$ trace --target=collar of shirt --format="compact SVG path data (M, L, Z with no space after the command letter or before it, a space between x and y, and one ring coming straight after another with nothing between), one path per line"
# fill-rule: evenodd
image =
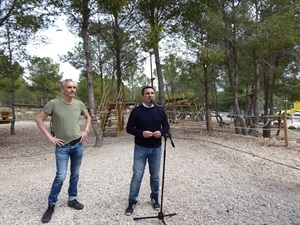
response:
M147 108L151 108L155 106L154 105L153 103L150 107L148 106L143 102L143 106Z

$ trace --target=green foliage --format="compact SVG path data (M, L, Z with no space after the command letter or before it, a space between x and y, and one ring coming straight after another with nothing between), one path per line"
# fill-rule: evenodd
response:
M182 59L178 58L177 59L175 55L169 55L168 57L164 59L162 67L164 76L165 86L166 91L169 99L172 98L181 97L181 95L185 92L186 88L186 83L187 85L188 80L186 80L187 77L185 73L186 68L185 67L185 63Z
M24 81L22 85L16 90L15 97L15 102L18 103L35 104L39 105L43 105L47 102L43 102L42 99L40 99L36 92L32 90L32 88Z
M3 51L0 51L0 69L1 67L0 74L0 90L1 88L0 100L4 106L5 105L7 104L11 105L12 91L12 78L14 82L14 89L19 89L25 82L22 78L22 77L24 70L18 62L16 62L12 65L10 65L10 63L9 58L5 56Z
M77 85L77 89L76 94L77 92L77 97L87 105L88 105L88 83L86 72L82 72L80 78L80 79ZM97 74L93 74L93 81L94 95L95 103L97 106L100 102L102 94L100 86L101 85L100 76L97 76Z
M154 0L139 0L137 8L137 20L143 21L142 25L143 31L142 43L143 49L147 51L152 49L156 49L159 47L159 43L164 37L167 33L171 33L170 31L175 27L174 25L176 20L179 16L181 12L181 8L182 6L181 1L175 0L162 0L158 1Z
M168 0L143 0L133 1L125 0L115 1L103 0L99 1L89 0L80 1L34 0L23 1L16 0L12 1L2 1L0 7L0 44L2 48L0 55L0 100L3 104L10 101L13 79L16 102L39 102L41 98L44 102L59 95L59 84L62 77L57 66L51 59L34 57L30 62L27 84L22 78L24 72L20 64L26 55L25 47L28 41L36 32L49 26L57 11L63 11L68 15L70 28L74 34L81 34L82 20L87 20L91 52L95 100L96 106L102 97L101 86L109 83L112 89L116 88L115 77L126 83L126 100L140 101L140 87L151 83L150 79L145 75L140 63L145 59L144 55L154 49L161 53L166 35L170 41L175 35L181 39L185 38L186 50L179 49L180 42L173 38L174 48L167 51L177 51L177 55L159 54L164 59L162 67L165 87L168 97L184 96L203 104L205 96L204 86L208 83L210 101L212 105L218 100L219 110L227 111L233 104L233 93L237 94L239 107L245 110L247 106L247 93L256 88L257 73L260 79L260 100L264 98L266 87L262 85L269 82L274 100L275 107L281 107L282 99L299 100L299 72L300 68L299 57L299 1L280 0L268 1L230 1L192 0L188 1ZM71 63L75 68L82 71L77 93L79 98L88 103L85 54L82 47L83 43L79 43L72 51L62 57L62 61ZM235 88L229 76L234 70L238 78Z
M141 87L148 85L151 85L151 82L149 78L145 75L143 71L136 66L132 66L125 71L124 78L126 80L125 84L125 92L126 98L125 96L126 101L139 102L140 102L141 96Z
M116 71L115 72L117 78L117 82L118 88L124 79L124 74L132 65L134 68L137 63L138 59L138 50L139 45L136 40L136 36L134 34L137 24L132 18L134 17L134 13L129 5L130 1L123 0L121 1L101 1L100 5L105 13L106 13L110 16L105 17L98 22L94 23L91 29L96 37L103 41L104 47L106 54L101 54L103 55L102 59L105 59L104 62L109 62ZM110 60L107 58L110 57Z
M47 102L48 101L53 98L57 97L60 92L60 83L62 79L62 74L59 74L59 66L57 63L53 63L53 59L46 57L47 58L33 57L30 61L30 63L28 67L29 72L29 76L26 78L30 81L32 90L36 92L38 96Z
M86 65L85 59L84 56L84 52L82 46L82 42L79 42L78 45L74 46L72 50L72 51L67 52L67 54L63 55L60 56L60 60L63 62L67 62L71 64L72 66L78 70L84 70ZM96 48L95 46L94 48Z
M106 0L102 0L98 2L100 3L100 5L107 11L112 13L113 14L120 13L118 12L122 11L123 7L125 7L127 4L128 6L129 0L120 0L116 1Z
M19 0L10 1L4 0L6 1L1 1L0 8L0 45L5 44L7 47L8 43L11 46L14 53L14 60L17 56L19 59L24 60L26 51L26 46L28 42L33 36L37 31L47 28L53 23L54 17L58 12L55 6L56 0L25 0L27 1ZM9 50L8 48L4 48L5 52Z

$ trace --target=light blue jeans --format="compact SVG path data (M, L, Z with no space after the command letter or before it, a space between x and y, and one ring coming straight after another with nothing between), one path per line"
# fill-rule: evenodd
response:
M150 185L151 191L150 198L158 197L159 193L160 173L160 166L161 162L162 150L161 146L153 148L148 148L140 146L135 144L134 151L133 174L130 186L129 201L136 201L139 193L141 184L143 177L146 163L148 159L149 170L150 176Z
M77 189L79 178L79 170L81 165L83 153L83 145L80 141L74 145L56 146L55 152L56 164L56 175L51 188L50 194L48 198L48 203L54 205L55 205L58 199L58 196L60 192L67 173L69 157L70 159L70 176L68 193L69 195L69 200L74 200L77 196Z

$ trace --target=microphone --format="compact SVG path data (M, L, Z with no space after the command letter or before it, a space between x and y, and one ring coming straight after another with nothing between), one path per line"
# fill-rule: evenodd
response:
M158 106L154 100L152 99L151 98L150 103L153 104L154 106Z

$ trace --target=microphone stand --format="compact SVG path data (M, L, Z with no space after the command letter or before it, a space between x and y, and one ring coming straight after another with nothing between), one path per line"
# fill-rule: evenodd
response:
M163 223L165 225L166 225L165 221L164 220L165 217L170 217L176 215L176 213L173 213L165 215L163 212L163 204L164 188L165 170L166 152L166 148L167 138L169 138L171 142L173 148L175 148L174 142L173 141L169 132L166 132L164 136L164 146L163 163L162 180L161 198L161 204L160 211L159 211L157 216L136 217L133 218L133 220L137 220L146 219L156 218L160 219ZM156 104L155 104L153 100L152 103L158 108L159 112L160 110Z

